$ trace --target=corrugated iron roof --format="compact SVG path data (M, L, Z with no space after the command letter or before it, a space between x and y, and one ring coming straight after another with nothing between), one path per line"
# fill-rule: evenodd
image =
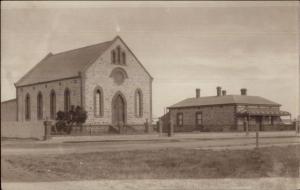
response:
M88 46L81 48L67 51L55 54L50 53L26 74L16 83L16 86L21 86L43 82L51 81L60 79L65 78L69 78L79 76L79 72L82 72L87 65L88 64L95 60L111 45L114 40L110 41Z
M197 98L188 98L173 105L168 108L194 107L201 106L218 105L229 104L233 104L262 105L269 105L280 106L280 104L258 96L257 96L237 95L227 95L223 96L209 96Z
M260 109L262 108L246 108L242 110L238 110L237 113L243 115L259 115L264 116L262 115L271 116L289 116L290 114L289 112L280 110Z

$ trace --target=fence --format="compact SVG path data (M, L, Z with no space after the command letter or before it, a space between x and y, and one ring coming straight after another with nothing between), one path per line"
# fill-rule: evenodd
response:
M11 138L32 138L36 139L43 140L45 136L45 128L42 121L38 122L25 122L7 121L1 121L1 139L2 137Z

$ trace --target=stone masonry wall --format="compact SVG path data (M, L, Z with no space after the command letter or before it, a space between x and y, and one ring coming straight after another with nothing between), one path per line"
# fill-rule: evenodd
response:
M171 109L170 112L171 119L174 124L174 131L190 131L197 130L196 121L196 112L202 112L202 119L203 127L208 131L228 131L232 129L235 125L235 107L232 105L224 105L222 106L212 106L193 108L191 108ZM183 113L183 126L181 127L176 125L177 119L177 113Z
M27 92L30 96L31 112L31 117L30 121L34 121L37 120L37 96L40 91L43 96L43 119L50 118L50 93L53 88L56 94L56 112L60 110L64 111L64 92L67 87L70 91L71 101L71 105L77 106L77 105L81 106L80 78L74 78L72 79L68 79L39 84L21 87L17 87L17 92L18 114L18 121L25 121L25 100Z
M114 44L103 53L86 71L83 75L84 103L85 108L88 112L88 118L86 124L95 125L110 125L112 121L112 98L117 92L121 92L124 95L127 106L127 124L134 126L141 126L145 123L146 119L151 120L151 94L152 94L151 90L152 80L135 58L120 40L118 38ZM94 111L94 91L97 86L101 87L103 89L104 107L103 116L101 117L95 116ZM117 47L119 45L122 51L125 51L127 60L125 65L111 64L111 50ZM119 85L114 82L110 75L113 69L118 67L123 68L126 72L128 76L125 80L123 84ZM142 117L136 117L135 112L135 92L137 88L141 89L143 96L143 112Z

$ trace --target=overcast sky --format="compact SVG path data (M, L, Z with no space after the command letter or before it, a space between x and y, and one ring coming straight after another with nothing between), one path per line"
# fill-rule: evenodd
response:
M156 118L163 113L163 108L186 98L195 96L195 88L201 88L201 96L216 95L216 86L221 86L227 90L227 94L240 94L240 88L247 88L249 95L261 96L282 104L282 109L291 112L294 116L298 113L299 97L299 39L298 2L149 2L8 2L1 2L1 102L15 97L14 83L36 64L49 52L55 53L113 39L116 35L120 35L154 78L153 85L153 114Z

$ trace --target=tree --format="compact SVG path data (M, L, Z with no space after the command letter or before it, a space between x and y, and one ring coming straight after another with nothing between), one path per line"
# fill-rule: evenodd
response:
M58 111L57 113L55 126L56 130L54 131L60 132L64 131L65 127L66 129L65 116L65 112L61 111Z
M83 123L85 123L85 122L87 118L87 112L84 110L79 106L77 106L75 110L74 119L74 123L75 121L76 125L80 127L80 131L82 131Z

